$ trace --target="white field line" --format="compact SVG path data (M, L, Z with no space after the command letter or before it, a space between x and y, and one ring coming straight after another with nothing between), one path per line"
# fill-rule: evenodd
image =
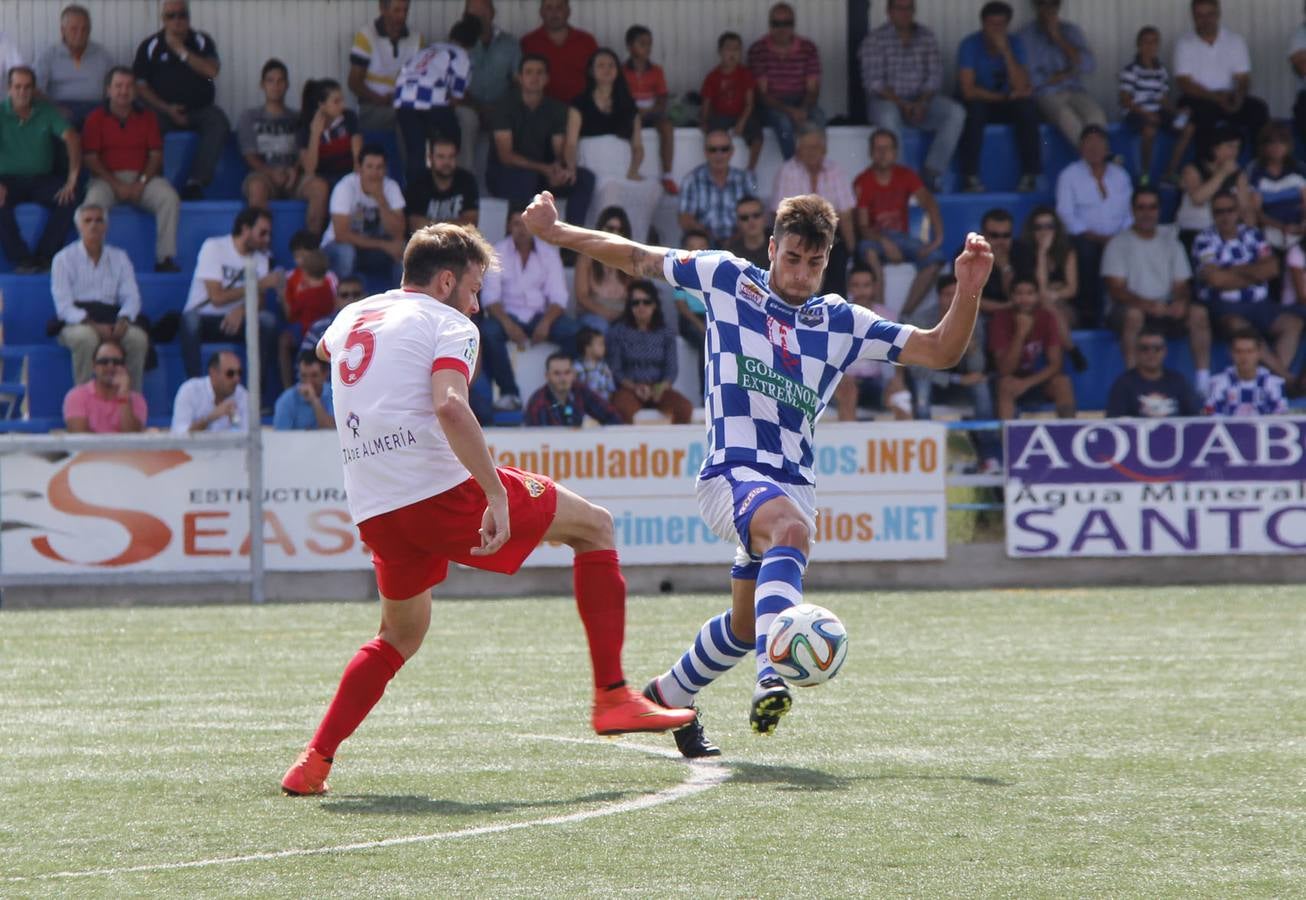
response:
M336 854L496 834L529 828L565 825L613 815L651 808L698 794L724 783L730 776L730 770L719 762L698 760L687 765L688 773L684 781L672 787L632 799L619 801L585 811L527 821L469 828L453 831L414 835L325 847L292 849L179 862L56 872L27 876L11 876L0 879L10 883L94 877L117 876L126 874L194 869L319 855ZM605 746L680 760L680 753L668 749L590 739L543 735L523 735L528 739Z

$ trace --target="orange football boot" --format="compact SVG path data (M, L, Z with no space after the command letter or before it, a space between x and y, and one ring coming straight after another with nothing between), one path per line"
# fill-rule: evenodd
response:
M596 691L592 713L593 728L599 735L610 735L635 732L662 732L683 727L694 720L695 713L694 709L667 709L654 703L629 686Z
M324 795L329 789L326 780L333 762L326 758L314 748L310 747L304 750L286 773L281 784L283 793L292 796Z

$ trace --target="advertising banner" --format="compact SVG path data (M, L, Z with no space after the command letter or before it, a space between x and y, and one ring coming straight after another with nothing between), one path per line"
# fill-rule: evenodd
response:
M222 570L247 568L249 545L245 454L239 450L140 450L130 451L0 454L0 512L3 524L0 564L7 573ZM699 426L634 427L597 430L527 429L488 430L487 438L497 462L545 474L613 512L618 549L626 565L730 562L734 550L707 530L699 515L693 485L704 454L703 431ZM937 559L946 556L945 430L932 423L823 425L818 456L818 558L830 560ZM370 560L348 515L338 440L332 432L267 432L264 436L264 538L268 570L293 571L369 568ZM526 565L569 565L569 548L544 546L534 553Z
M1306 418L1267 417L1242 419L1228 418L1043 422L1009 422L1006 426L1006 536L1009 557L1101 557L1302 553L1306 548Z

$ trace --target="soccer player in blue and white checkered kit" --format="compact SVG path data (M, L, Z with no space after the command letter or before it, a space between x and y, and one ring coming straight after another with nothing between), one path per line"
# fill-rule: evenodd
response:
M792 703L788 688L767 661L764 638L776 614L802 601L802 581L815 528L813 426L832 397L843 371L859 358L938 368L954 366L967 346L975 323L980 293L992 267L993 256L985 238L972 233L956 262L957 299L939 324L928 331L891 322L836 295L815 296L824 275L837 226L836 210L819 195L786 198L777 210L768 271L721 251L684 252L644 245L616 235L560 223L551 193L540 193L522 216L528 228L541 239L586 255L639 278L659 278L702 297L706 307L708 452L696 486L702 516L718 537L740 543L732 573L732 608L706 622L684 657L644 690L672 707L693 708L697 693L753 650L757 656L757 681L749 718L756 733L771 734ZM680 752L689 757L720 755L697 719L675 733Z

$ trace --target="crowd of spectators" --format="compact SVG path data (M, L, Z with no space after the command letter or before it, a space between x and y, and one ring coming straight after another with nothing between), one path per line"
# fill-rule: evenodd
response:
M1295 363L1306 313L1306 168L1294 156L1294 137L1306 142L1306 24L1291 39L1288 59L1302 82L1291 127L1270 121L1268 105L1252 94L1252 63L1243 37L1221 26L1219 0L1190 0L1193 30L1176 37L1171 70L1160 58L1161 33L1150 25L1137 32L1135 57L1119 72L1115 111L1140 138L1143 168L1136 182L1110 154L1107 107L1085 86L1098 61L1081 27L1061 17L1060 0L1032 0L1029 23L1013 29L1016 9L1001 0L981 4L977 29L956 47L956 92L943 83L943 49L910 0L884 0L885 22L867 33L857 54L871 132L864 172L845 171L827 152L820 49L800 32L796 6L774 3L760 38L723 32L697 98L705 161L675 182L672 100L649 27L630 26L622 55L573 23L569 0L540 0L540 26L517 39L497 26L493 0L470 0L441 41L408 26L409 0L379 0L378 15L352 38L347 84L309 77L294 109L287 65L267 59L259 76L264 102L235 116L247 205L226 235L208 239L194 261L176 259L181 202L205 197L232 125L214 97L223 65L212 35L193 26L187 0L162 0L159 30L141 41L128 67L91 39L91 12L74 3L60 13L60 40L26 60L11 37L0 33L0 72L9 96L0 109L0 247L19 273L51 272L58 340L71 350L79 425L132 427L149 344L130 261L103 239L112 207L129 203L154 215L156 272L195 271L178 327L187 376L174 408L187 429L247 423L242 392L227 384L240 359L214 354L201 375L203 343L242 340L246 272L280 301L260 316L262 363L286 388L275 404L278 426L307 428L331 425L330 389L306 351L336 311L372 284L397 280L407 234L433 221L479 224L482 189L508 203L507 235L496 247L503 265L487 279L482 296L483 370L498 392L482 416L524 408L530 424L626 421L652 407L672 422L688 421L694 404L675 390L677 333L702 355L703 311L691 296L662 299L655 287L593 262L568 259L526 233L519 211L542 188L566 199L566 219L644 239L652 206L671 195L686 247L722 247L765 268L769 217L785 195L820 193L840 214L824 290L921 325L936 320L950 286L939 202L955 165L963 192L985 192L979 176L987 123L1010 123L1021 172L1016 190L1056 196L1019 223L997 206L980 223L996 252L976 340L956 371L937 375L886 368L853 372L836 405L842 419L868 404L905 417L964 393L976 416L1013 416L1033 405L1074 416L1076 399L1061 361L1080 372L1090 365L1073 332L1106 326L1118 334L1126 372L1112 389L1110 409L1241 411L1273 407L1306 389ZM291 273L269 259L272 200L294 198L308 206ZM560 351L545 363L546 386L523 403L510 351L548 342ZM1193 398L1182 397L1156 355L1156 337L1187 338L1194 366ZM163 134L196 131L196 153L176 190L163 175ZM1039 123L1053 125L1081 157L1046 181ZM1168 131L1174 144L1158 186L1180 198L1174 225L1160 222L1164 197L1150 177L1155 149ZM20 237L13 207L25 201L48 208L47 226L33 248ZM622 165L615 174L587 166L583 141L616 140ZM771 185L757 184L758 157L768 128L785 158ZM1256 362L1211 374L1212 345L1217 335L1245 358L1254 342ZM907 127L932 135L919 172L899 158ZM659 178L642 178L643 128L656 129ZM910 287L886 303L886 266L911 265ZM398 160L364 133L393 133ZM924 212L925 230L909 226L912 204ZM482 138L490 151L481 170L475 145ZM62 246L74 223L80 240ZM736 138L748 152L737 164Z

